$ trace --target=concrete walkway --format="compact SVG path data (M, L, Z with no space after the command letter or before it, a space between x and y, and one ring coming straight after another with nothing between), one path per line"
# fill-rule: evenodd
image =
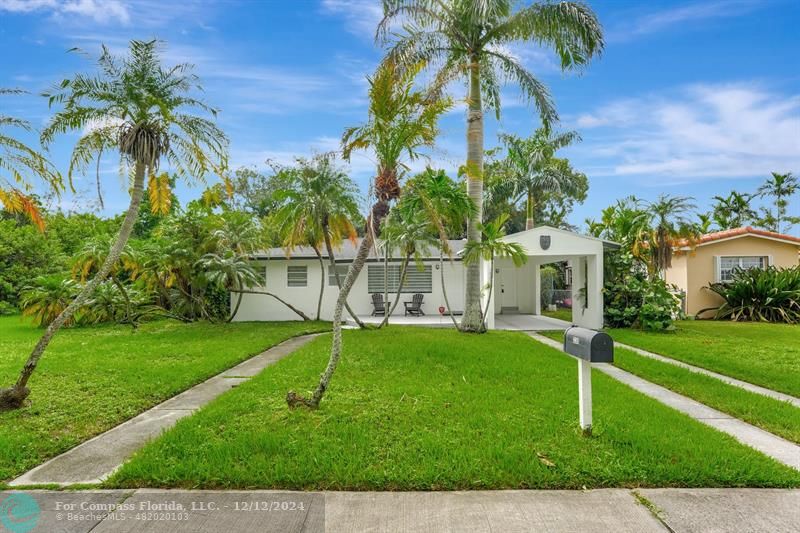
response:
M122 465L133 453L166 430L175 425L178 420L191 414L223 393L256 375L269 365L290 354L318 335L312 334L289 339L191 388L110 430L91 439L27 472L9 483L9 486L93 484L100 483Z
M606 374L640 392L707 425L730 435L739 441L791 467L800 470L800 446L708 406L643 379L610 364L592 364L593 368ZM528 333L532 338L556 349L563 350L561 343L535 333Z
M693 372L706 375L717 379L731 385L781 401L790 403L796 407L800 408L800 398L795 397L787 394L775 391L702 368L690 364L629 345L615 342L616 347L623 348L634 352L640 355L683 368Z
M310 533L407 532L511 533L536 531L581 533L753 532L800 532L800 491L761 489L651 489L647 490L607 489L580 491L534 491L522 490L454 492L311 492L271 491L189 491L140 489L99 491L31 491L23 494L0 491L0 507L7 498L16 498L30 515L25 531L38 532L68 531L72 533L187 532L195 533L306 532Z

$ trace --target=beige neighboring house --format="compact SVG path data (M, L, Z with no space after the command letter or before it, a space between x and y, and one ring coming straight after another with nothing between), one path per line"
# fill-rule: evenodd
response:
M665 273L666 281L677 286L686 293L685 312L690 315L694 315L700 310L720 305L722 301L720 297L706 288L710 283L729 281L735 268L761 268L772 265L779 267L794 267L800 263L800 238L793 236L747 227L733 229L708 234L701 236L694 246L682 245L676 248L671 267Z

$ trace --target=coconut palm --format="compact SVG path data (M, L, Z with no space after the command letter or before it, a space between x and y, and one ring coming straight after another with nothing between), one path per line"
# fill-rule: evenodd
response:
M789 231L794 224L800 224L800 217L792 216L787 216L788 199L800 190L800 184L795 176L791 173L780 174L773 171L770 176L758 190L758 195L764 197L769 197L773 199L776 207L776 214L772 215L772 210L767 210L767 219L773 221L768 225L768 229L777 232Z
M32 130L29 122L0 113L0 206L12 213L20 213L28 216L40 230L44 230L44 222L37 206L29 194L33 187L30 177L38 177L51 189L57 193L63 192L64 186L62 177L45 157L33 148L11 136L5 130L13 127L27 132ZM20 89L0 89L0 96L24 93Z
M275 216L284 239L284 245L289 252L299 245L312 246L319 260L322 278L317 313L319 319L324 288L326 284L324 264L319 246L324 245L328 256L329 268L333 273L339 289L342 283L335 262L335 248L339 248L346 239L355 244L357 238L356 221L361 219L358 204L358 187L344 171L336 166L331 154L317 155L310 160L298 159L298 168L291 172L292 178L284 181L283 186L277 189L273 195L274 199L281 204ZM362 327L362 323L345 300L345 306L352 318Z
M493 109L498 118L501 110L500 91L503 82L515 83L527 99L533 101L544 124L549 125L557 121L557 112L547 88L509 51L509 47L519 43L531 43L552 47L559 56L563 70L580 69L603 50L604 45L601 27L593 11L585 4L578 2L540 2L514 10L512 0L384 0L384 17L378 26L377 39L383 41L398 34L390 32L393 23L402 22L403 31L391 48L388 57L402 65L414 65L422 61L436 69L434 86L441 87L454 80L465 80L467 88L467 158L465 167L469 194L478 209L468 222L467 235L469 242L477 242L480 238L479 224L482 219L484 136L483 108ZM466 299L462 325L465 330L478 331L482 329L480 310L480 271L477 263L468 267L466 277Z
M494 186L504 192L516 206L524 197L526 204L526 230L534 228L534 214L544 198L549 195L557 195L584 199L588 188L588 181L585 175L573 169L567 160L555 157L555 152L560 149L580 140L578 133L574 131L555 133L548 128L541 127L530 138L522 139L513 135L502 135L501 139L508 148L507 171L503 177L495 182Z
M210 172L222 172L227 162L227 137L211 120L190 114L190 110L197 109L216 115L216 111L191 94L200 87L190 65L184 63L167 69L161 64L158 41L130 41L127 57L115 57L104 46L98 60L98 74L93 76L79 74L58 84L47 96L51 105L59 104L63 108L53 116L41 135L42 144L49 145L58 135L76 131L82 132L71 154L68 178L81 171L104 151L118 151L122 168L127 168L131 180L130 203L115 242L95 277L87 283L80 293L49 326L32 351L14 386L0 391L0 407L20 407L29 393L27 383L52 337L93 292L96 286L104 280L120 257L134 226L144 191L146 177L151 176L149 187L159 189L150 198L170 198L163 190L167 180L153 180L163 159L167 162L176 177L200 181ZM164 206L153 205L154 210Z
M481 260L490 261L490 275L486 287L488 294L485 307L482 313L482 329L486 330L486 319L490 307L493 290L495 258L510 258L515 266L519 267L527 262L528 256L523 246L518 243L508 242L502 240L506 235L504 227L509 218L507 214L503 214L493 221L480 224L482 239L476 242L468 242L465 247L463 261L468 264L480 264Z
M238 312L243 296L242 289L249 287L257 286L260 282L260 278L248 261L246 256L238 255L231 250L223 254L210 253L203 256L198 263L210 283L219 285L229 291L237 293L237 301L226 321L231 322Z
M670 267L675 244L684 240L691 240L697 237L697 226L690 221L695 207L691 197L675 196L661 194L654 202L644 202L645 210L650 218L650 234L648 238L648 247L651 258L650 263L650 275L654 278Z
M377 172L374 182L375 203L370 208L366 222L365 234L340 289L334 310L332 344L329 361L311 398L306 399L291 391L286 395L289 406L304 405L317 409L340 359L342 349L341 316L345 301L380 233L381 223L389 213L393 202L400 197L400 181L408 170L407 162L421 157L420 149L433 146L438 132L438 118L452 106L450 99L442 99L414 89L415 77L424 65L417 64L409 68L397 68L393 61L384 61L373 76L368 78L369 90L369 118L365 124L345 130L342 141L343 157L348 161L355 151L371 148L374 152L377 160Z

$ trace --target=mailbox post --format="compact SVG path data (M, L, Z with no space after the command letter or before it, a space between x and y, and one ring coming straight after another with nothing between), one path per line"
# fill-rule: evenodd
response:
M579 412L580 427L586 435L590 435L592 426L592 401L591 378L591 363L613 363L613 341L608 334L584 328L574 326L565 330L564 345L564 351L578 359Z

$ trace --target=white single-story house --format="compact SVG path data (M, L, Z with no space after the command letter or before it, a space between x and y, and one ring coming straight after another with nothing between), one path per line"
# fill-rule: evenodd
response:
M497 259L493 273L488 261L481 264L484 308L488 292L488 277L494 275L493 306L487 317L487 327L495 328L495 315L540 315L541 309L540 267L551 262L568 262L572 275L572 323L597 330L603 326L603 255L605 250L618 248L614 243L547 226L542 226L506 236L504 240L520 244L529 256L528 262L517 269L509 259ZM252 289L268 291L285 300L311 317L315 316L321 283L325 285L322 306L321 319L331 320L338 291L335 276L323 251L323 266L312 248L300 247L288 254L281 247L254 254L252 262L264 279L262 287ZM465 268L461 256L466 241L454 240L449 242L453 251L452 258L446 258L441 267L438 255L423 258L421 270L411 263L403 290L403 301L411 300L413 294L423 294L422 309L426 316L438 316L446 307L442 286L442 273L448 300L455 314L462 314L465 298ZM368 318L373 312L372 294L384 292L384 260L381 253L373 250L349 295L348 302L355 314ZM295 320L299 317L283 304L268 295L245 294L234 321L268 321ZM357 250L357 243L346 242L333 253L342 281ZM389 258L388 283L390 300L395 299L402 257ZM392 316L404 315L404 307L400 302Z

